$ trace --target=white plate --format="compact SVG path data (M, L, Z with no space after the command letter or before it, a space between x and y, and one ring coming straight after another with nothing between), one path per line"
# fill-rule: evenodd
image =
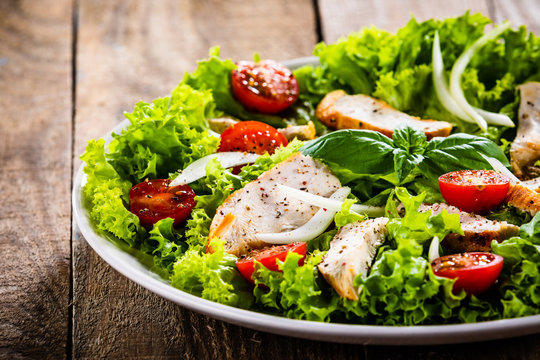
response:
M128 278L149 290L165 298L194 311L234 324L262 331L308 339L346 343L402 345L419 345L460 343L498 339L530 334L540 332L540 315L526 317L469 324L418 326L381 326L326 323L289 319L236 308L209 301L176 289L148 269L133 255L123 250L113 242L98 233L90 221L88 209L85 208L82 187L86 178L81 166L76 174L72 196L74 216L81 232L89 244L109 265ZM310 57L291 60L284 63L292 68L307 64L317 64L317 58ZM110 142L112 132L119 133L129 122L124 120L103 138Z

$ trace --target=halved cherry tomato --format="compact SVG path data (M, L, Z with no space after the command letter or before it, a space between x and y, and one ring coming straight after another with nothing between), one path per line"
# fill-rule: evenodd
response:
M284 110L293 104L298 98L299 90L296 78L288 68L272 60L264 60L256 63L247 61L241 61L237 63L237 68L232 71L232 87L234 95L247 109L270 114L277 113Z
M478 214L484 214L497 207L505 198L508 192L510 183L509 179L502 174L491 170L462 170L448 173L440 176L438 181L441 194L448 204L458 207L461 210Z
M147 180L132 187L129 193L130 207L130 211L139 217L141 225L148 228L158 221L165 218L174 218L174 226L180 225L190 214L192 209L195 205L194 197L195 193L188 185L184 185L169 187L171 180L167 179L157 179L153 180Z
M259 154L263 154L266 152L272 154L277 147L284 146L288 144L287 140L284 135L271 126L261 122L255 121L241 121L226 129L221 135L220 145L218 151L221 152L233 151L248 152Z
M458 278L454 284L453 290L456 294L463 289L469 294L478 294L483 292L490 288L499 276L503 266L503 258L496 254L481 252L470 252L460 254L448 255L437 258L431 264L434 273L438 276L454 279Z
M236 262L237 267L240 272L246 279L252 283L254 283L252 276L254 272L254 263L255 261L259 262L270 270L275 271L279 271L277 260L285 261L286 257L289 252L293 252L301 255L303 257L298 261L299 266L302 266L306 257L307 247L306 243L302 242L297 242L285 245L274 246L254 251L249 255L241 259Z

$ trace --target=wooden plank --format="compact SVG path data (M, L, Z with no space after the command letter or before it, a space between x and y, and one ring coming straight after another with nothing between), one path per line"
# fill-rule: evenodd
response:
M2 115L0 122L0 185L3 195L0 216L0 249L2 256L0 263L0 359L28 358L65 358L68 334L68 312L70 277L70 192L71 170L71 58L72 0L22 1L0 1L0 107Z
M536 0L516 0L512 1L496 0L489 0L493 3L494 11L494 18L497 22L501 22L505 20L511 20L515 28L522 25L526 25L528 30L534 33L538 36L540 36L540 2Z
M258 50L262 56L280 60L309 54L316 42L315 19L311 0L291 2L287 0L246 2L238 0L226 2L217 1L93 1L81 0L77 58L77 82L75 140L75 155L82 152L86 140L100 136L122 119L122 112L131 110L136 102L142 99L147 101L166 94L178 83L184 71L193 70L197 59L205 57L210 46L221 45L222 55L237 60L250 57ZM187 358L194 359L213 358L217 359L234 358L239 354L247 357L255 351L263 355L267 348L278 349L283 358L294 358L300 340L292 339L283 346L279 337L234 326L188 311L145 290L116 273L89 248L75 228L73 243L73 298L73 358ZM291 23L279 23L282 18L299 20ZM76 159L76 168L81 163Z
M415 20L422 21L432 18L445 18L459 16L469 9L472 13L479 12L490 17L489 9L485 0L432 0L428 1L416 0L365 0L361 1L351 0L341 0L337 1L327 0L319 0L322 33L324 41L328 43L334 42L340 37L354 31L358 31L363 27L374 25L380 28L393 32L402 27L414 16Z

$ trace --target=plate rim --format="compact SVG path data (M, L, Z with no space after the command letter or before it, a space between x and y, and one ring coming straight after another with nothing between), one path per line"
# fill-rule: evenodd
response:
M201 298L173 287L141 264L133 265L136 258L122 250L95 231L90 221L88 210L83 206L84 202L83 183L86 177L83 171L84 163L79 166L74 179L72 191L72 208L76 226L87 242L98 255L114 269L127 278L158 295L186 308L222 321L260 331L306 339L339 343L389 345L433 345L466 343L507 338L540 333L540 314L525 317L464 324L400 326L389 326L331 323L292 319L229 306ZM293 68L305 65L318 65L318 58L312 56L284 61L285 65ZM130 122L125 118L102 137L108 143L112 138L112 133L118 133Z

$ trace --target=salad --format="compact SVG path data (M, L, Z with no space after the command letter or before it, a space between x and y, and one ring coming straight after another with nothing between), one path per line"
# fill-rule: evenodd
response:
M517 180L512 149L520 130L521 99L520 85L540 80L540 39L522 27L514 31L505 23L486 33L490 20L478 13L443 20L411 21L395 34L369 27L331 44L320 43L313 49L321 65L306 65L292 71L272 60L234 61L220 58L218 47L166 97L136 104L133 112L124 115L131 122L106 145L104 139L90 140L82 157L86 179L83 191L94 228L139 253L152 270L178 289L218 303L281 316L317 321L385 325L449 324L528 316L540 313L540 217L537 191L526 189L524 179L537 177L540 158L521 164Z

